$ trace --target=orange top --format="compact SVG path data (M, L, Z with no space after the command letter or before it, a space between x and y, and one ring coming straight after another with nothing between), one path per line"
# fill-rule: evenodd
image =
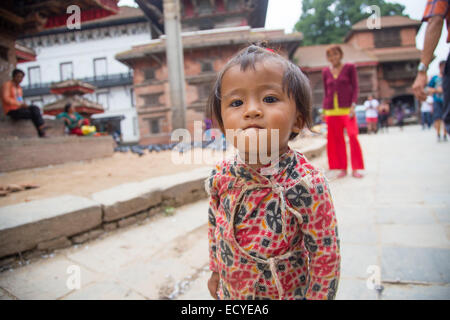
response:
M23 102L23 93L22 89L19 84L17 87L14 82L12 80L5 82L2 87L2 93L1 97L3 105L3 109L5 114L6 115L9 111L19 109L21 105Z

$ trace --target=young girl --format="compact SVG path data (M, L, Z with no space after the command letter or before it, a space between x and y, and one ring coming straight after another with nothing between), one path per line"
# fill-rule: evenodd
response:
M288 141L296 137L303 127L311 127L311 95L308 81L298 67L274 52L262 47L251 45L241 51L229 61L219 75L208 104L209 112L214 116L222 131L226 134L233 130L244 132L266 129L268 135L274 130L278 131L278 150L268 150L272 154L278 152L279 158L275 164L248 163L248 150L218 164L204 184L210 196L209 221L209 243L211 276L208 282L209 291L215 299L334 299L338 285L340 264L339 244L335 214L328 184L323 174L311 165L303 155L288 146ZM266 175L262 170L275 165L276 171Z

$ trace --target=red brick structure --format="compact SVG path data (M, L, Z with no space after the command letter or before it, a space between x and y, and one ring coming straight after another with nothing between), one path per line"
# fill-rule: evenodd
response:
M399 102L408 104L411 109L415 108L416 103L411 88L413 82L415 78L421 52L416 47L415 38L421 22L400 16L381 17L381 29L369 29L365 19L353 25L342 46L344 53L343 61L355 63L357 67L360 88L359 103L363 103L369 94L373 94L378 99L390 99L393 105ZM321 70L328 65L325 53L327 45L299 47L294 56L294 60L310 78L312 87L315 107L320 108L322 103L323 91L323 85L321 75Z
M251 0L247 1L235 0L182 0L181 4L182 16L182 40L183 44L186 93L186 126L193 137L194 121L203 121L205 117L206 103L217 73L234 54L240 49L251 43L266 40L272 45L279 49L280 53L291 59L302 38L300 33L286 35L282 30L271 31L260 28L264 27L268 0ZM134 69L134 84L140 134L140 144L163 143L169 143L172 130L172 116L166 59L165 44L165 36L163 35L145 45L135 46L129 51L117 54L115 58ZM152 21L152 35L163 28L163 24L158 22L158 16L162 8L157 0L138 1L141 8Z
M250 29L250 27L233 28L193 32L183 34L184 59L186 88L186 118L187 128L193 136L194 120L202 121L205 117L206 103L217 74L231 57L241 48L252 42L267 40L274 45L279 47L281 53L291 57L301 40L301 34L285 35L283 31L273 31ZM115 57L134 69L134 81L137 109L141 140L139 144L162 143L169 143L172 130L171 121L171 110L168 77L168 71L166 62L164 38L152 41L146 45L134 47L130 51L119 54Z

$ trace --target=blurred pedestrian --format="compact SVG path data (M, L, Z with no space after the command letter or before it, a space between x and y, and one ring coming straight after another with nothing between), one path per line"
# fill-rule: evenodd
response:
M206 142L207 141L210 141L212 137L211 135L211 131L213 124L211 119L209 118L205 118L204 121L203 125L205 133L204 133Z
M4 83L2 87L2 101L4 114L15 120L24 119L31 119L37 131L39 137L45 137L45 129L47 128L41 114L39 107L32 105L27 105L23 99L23 91L20 85L25 75L23 71L19 69L14 69L12 73L12 79Z
M383 99L382 98L381 103L378 108L379 121L380 125L380 130L388 132L388 128L389 124L388 123L390 111L390 108L389 103L387 99Z
M377 99L376 99L371 95L369 95L367 100L364 102L365 110L365 114L368 131L368 134L377 132L378 118L378 109L379 103Z
M427 71L430 63L434 57L434 52L441 36L444 18L446 19L447 35L447 43L450 42L450 5L448 0L428 0L425 9L422 20L428 22L425 35L421 57L416 78L413 84L412 88L416 97L421 101L426 100L426 94L424 90L427 83ZM450 132L450 54L449 52L442 74L443 101L442 118L445 126L446 132Z
M427 92L432 93L433 95L433 116L434 126L436 130L438 143L441 140L441 130L442 132L444 141L447 141L447 133L443 119L444 104L443 97L443 92L442 83L445 65L446 61L441 61L439 65L439 69L440 73L432 77L426 88Z
M330 66L323 69L322 74L324 90L323 110L328 129L327 138L328 142L327 147L328 161L330 170L340 170L338 178L346 177L347 171L347 159L346 144L344 136L344 127L349 138L351 157L351 163L353 171L352 176L358 178L364 177L357 171L364 169L364 165L362 151L357 137L358 133L358 128L355 113L355 108L358 98L359 89L358 86L358 79L355 65L351 63L342 64L343 52L339 45L330 45L326 51L326 56Z
M401 104L397 104L394 114L396 121L397 124L401 131L403 131L404 119L405 113Z
M431 128L432 120L433 102L433 98L430 94L430 96L428 96L426 100L422 102L421 107L421 117L422 127L423 131L427 126L429 130Z

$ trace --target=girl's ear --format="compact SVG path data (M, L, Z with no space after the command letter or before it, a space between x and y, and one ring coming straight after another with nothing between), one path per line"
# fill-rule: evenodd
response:
M302 117L300 113L298 111L297 114L295 122L292 129L292 132L299 134L300 132L304 126L304 122Z

